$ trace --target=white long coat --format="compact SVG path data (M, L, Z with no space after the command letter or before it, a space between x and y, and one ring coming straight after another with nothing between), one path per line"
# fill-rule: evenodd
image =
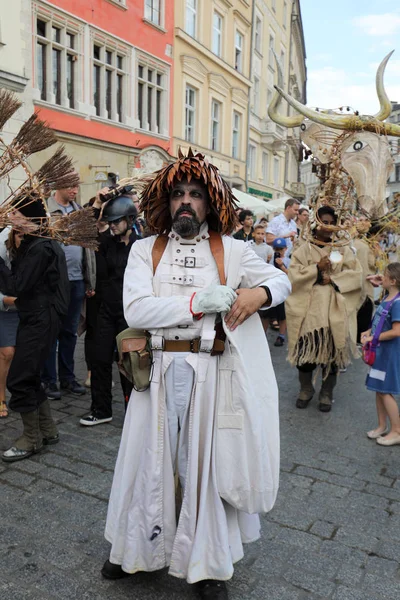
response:
M228 340L224 354L219 357L204 353L181 355L154 350L154 366L150 390L143 392L133 392L127 410L111 493L105 535L112 545L110 560L128 573L157 570L169 566L169 574L194 582L205 579L227 580L232 577L234 563L243 557L242 542L249 542L259 538L259 518L255 513L272 509L278 489L279 457L278 391L266 340L257 313L233 332L226 331ZM183 240L172 233L154 278L151 255L155 237L142 240L132 246L124 281L124 303L125 317L129 326L151 330L155 346L164 339L193 339L201 336L204 344L212 345L215 315L196 321L192 318L189 305L191 294L215 282L219 282L217 268L209 247L207 225L203 226L196 240ZM234 288L253 288L264 284L270 288L274 306L284 301L290 291L290 284L285 274L264 262L243 242L223 236L227 284ZM182 387L189 387L186 412L180 425L179 442L169 420L169 402L182 392ZM175 457L184 492L178 523L175 511ZM174 369L169 369L175 359L188 370L184 381L174 381Z

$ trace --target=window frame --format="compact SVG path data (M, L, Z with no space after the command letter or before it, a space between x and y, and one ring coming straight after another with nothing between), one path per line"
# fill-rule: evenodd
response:
M185 88L185 112L184 114L185 118L184 125L185 123L184 136L185 141L191 143L195 143L196 139L197 130L196 123L196 114L198 94L198 90L190 84L186 83ZM193 104L189 104L187 101L188 96L188 92L193 92ZM192 115L193 119L193 123L191 124L188 123L188 115ZM192 135L188 135L188 131L190 131Z
M110 39L94 36L92 40L91 57L92 87L91 85L91 101L92 105L95 109L95 116L108 121L125 124L128 111L128 104L125 100L125 90L128 90L130 75L130 71L128 67L129 59L129 47L121 48L121 45L116 46ZM118 82L118 76L122 76L122 104L118 107L119 99L117 96ZM99 49L98 58L95 54L95 48ZM119 66L119 59L123 60L122 67ZM108 59L110 54L111 62Z
M156 135L164 135L168 124L167 103L164 98L168 93L168 72L162 64L155 64L154 61L147 60L141 56L137 59L135 80L137 88L136 116L138 123L138 128L149 133ZM141 94L138 90L142 90ZM140 105L140 97L142 101Z
M274 156L273 169L273 174L274 182L273 182L275 186L279 186L280 170L281 168L280 159L278 156Z
M248 175L250 179L255 180L256 172L256 153L257 149L255 144L249 143L248 148Z
M263 183L268 183L269 179L269 156L267 152L263 151L262 154L262 173Z
M211 98L211 109L210 120L211 126L210 145L210 149L215 152L221 152L221 134L222 112L222 103L214 98ZM215 113L215 109L217 109Z
M81 36L78 26L74 26L68 21L62 19L55 15L45 15L38 11L34 18L34 29L33 33L34 47L34 86L40 93L40 100L59 107L68 109L75 110L79 101L78 96L78 81L79 77L78 68L81 64L79 48L81 43ZM71 66L71 82L72 96L69 92L68 81L69 62ZM44 35L38 31L39 22L45 25ZM75 41L72 46L68 43L70 38ZM60 35L53 36L54 31L58 31ZM41 48L40 55L38 50L39 46ZM39 60L42 65L39 69Z
M235 110L234 109L232 119L232 158L240 160L241 152L241 124L242 114ZM236 118L238 123L236 127ZM236 144L235 142L236 139Z
M189 6L190 0L185 0L185 32L189 35L195 39L197 39L198 12L199 5L198 4L198 0L193 0L194 6ZM188 24L188 13L191 12L192 14L193 29L193 33L189 31Z
M144 16L145 20L160 28L163 26L163 0L144 0ZM154 13L158 13L158 21L153 20ZM158 3L158 9L154 9L154 3Z
M254 43L254 47L256 51L260 54L261 54L262 36L262 22L261 18L257 15L256 14L255 24ZM257 27L258 25L259 23L259 28Z
M223 26L223 17L218 11L214 10L213 14L212 31L212 52L217 56L221 58L223 53L222 48ZM217 52L214 45L215 39L215 35L217 35L217 40L219 43L219 52ZM220 20L220 29L217 29L215 25L215 16Z
M238 72L243 73L244 58L244 35L238 28L235 29L234 46L235 53L234 58L234 67ZM241 40L241 44L239 47L237 44L237 39L238 35ZM240 59L240 65L238 65L238 55ZM237 54L239 50L239 55Z
M259 115L260 111L260 79L258 76L254 75L253 80L253 110L254 114Z

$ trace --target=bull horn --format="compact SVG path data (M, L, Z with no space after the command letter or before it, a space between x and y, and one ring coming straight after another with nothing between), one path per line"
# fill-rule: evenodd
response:
M280 125L284 127L291 128L300 126L304 119L302 115L286 116L283 115L278 112L278 109L282 99L281 95L276 90L274 95L268 107L268 114L270 119ZM284 82L283 73L275 51L273 50L274 55L277 67L278 79L278 84L280 88L283 88Z
M386 119L390 115L392 110L392 106L384 88L383 79L385 69L388 61L393 54L394 50L392 50L382 61L379 66L377 71L376 78L376 89L377 93L380 103L380 110L375 116L376 119L382 121Z
M400 137L400 126L396 124L379 122L373 117L365 117L354 115L342 115L334 113L320 112L309 108L296 100L279 88L275 86L280 95L296 110L309 119L314 122L336 129L359 131L372 131L370 132Z

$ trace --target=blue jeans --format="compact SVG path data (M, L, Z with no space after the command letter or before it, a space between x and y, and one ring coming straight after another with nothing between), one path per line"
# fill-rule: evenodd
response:
M75 380L74 369L74 354L77 337L77 332L82 305L85 295L85 284L82 279L77 281L70 281L70 301L67 315L62 320L58 338L58 374L60 382L69 382ZM42 380L44 384L57 383L56 359L57 349L57 341L51 349L50 353L42 372Z

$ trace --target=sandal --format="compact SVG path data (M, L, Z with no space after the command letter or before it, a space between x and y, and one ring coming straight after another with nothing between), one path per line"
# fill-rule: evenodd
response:
M9 415L7 405L5 401L1 401L0 404L0 419L3 419L8 417Z

